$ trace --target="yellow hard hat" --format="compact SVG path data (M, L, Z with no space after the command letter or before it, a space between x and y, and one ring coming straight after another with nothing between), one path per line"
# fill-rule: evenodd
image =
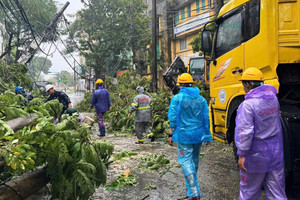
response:
M180 83L194 83L193 76L192 78L191 74L187 73L182 73L184 74L181 74L178 78L177 82Z
M98 79L95 84L97 85L98 84L103 84L103 80L102 79Z
M251 68L246 69L241 78L240 81L264 81L264 77L262 72L258 69L253 67L249 67Z

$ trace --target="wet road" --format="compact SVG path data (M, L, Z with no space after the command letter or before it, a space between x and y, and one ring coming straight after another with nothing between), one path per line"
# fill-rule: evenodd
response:
M130 151L138 153L130 158L115 161L109 165L107 176L107 184L111 184L120 174L124 174L125 170L130 170L131 174L137 174L137 184L134 186L128 186L121 190L113 191L108 191L101 185L89 200L169 200L173 199L182 200L187 199L184 178L180 167L177 161L177 147L166 144L162 141L155 141L153 144L148 141L144 144L140 145L135 145L136 137L131 133L126 134L116 133L109 133L106 137L101 139L113 143L115 149L114 153L125 151ZM198 174L198 179L200 183L200 188L203 200L233 200L238 199L239 193L239 170L234 160L232 150L232 146L227 144L223 144L217 141L213 141L210 145L203 145L201 152ZM138 167L141 162L141 157L154 154L164 155L170 160L171 166L169 169L163 168L156 171L146 171ZM84 93L68 94L74 106L83 99ZM96 135L98 131L97 124L95 124L93 139L97 140L101 138ZM94 113L81 113L88 116L93 117ZM150 190L149 185L156 186ZM294 200L297 198L289 198L289 200Z
M75 93L67 94L69 97L71 101L73 107L75 107L77 103L78 103L83 100L84 96L84 92L77 92Z
M102 140L111 141L115 147L115 153L122 151L130 151L137 152L137 155L122 161L114 161L109 167L107 174L107 183L110 184L116 179L118 175L124 173L128 168L132 173L137 175L137 186L126 186L123 190L115 191L106 191L102 185L90 199L95 200L110 199L114 200L121 199L140 200L144 199L149 200L158 200L187 199L184 178L181 169L178 164L177 159L177 147L168 145L161 141L152 143L146 141L146 144L139 145L133 144L136 140L135 136L118 134L110 134ZM208 145L203 145L200 159L198 176L201 192L203 196L201 199L224 200L231 200L238 199L239 187L239 175L237 165L234 161L231 146L215 141ZM170 161L172 167L169 169L160 169L157 171L150 171L146 172L138 167L141 161L142 156L154 154L165 155ZM156 189L150 189L146 187L150 185L156 185Z

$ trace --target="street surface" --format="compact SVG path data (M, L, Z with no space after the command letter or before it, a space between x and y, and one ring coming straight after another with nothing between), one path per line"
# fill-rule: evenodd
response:
M144 144L140 145L134 144L136 137L131 134L110 134L102 139L113 143L115 148L115 153L122 151L132 151L139 154L126 159L116 161L109 165L107 176L107 184L111 184L119 174L123 174L125 170L130 170L132 174L137 174L137 186L126 186L123 190L113 191L106 191L102 185L90 199L95 200L109 199L114 200L120 199L125 200L140 200L144 199L149 200L162 200L187 199L184 178L181 169L177 161L177 147L166 144L162 141L155 141L153 144L148 141ZM210 145L203 145L201 153L198 175L202 195L202 199L221 200L229 199L231 200L238 199L239 189L239 172L232 153L232 146L213 141ZM152 154L165 155L170 161L172 168L163 170L143 172L138 166L141 161L140 157ZM156 186L156 189L146 189L150 184Z
M77 103L78 103L83 100L84 96L84 92L77 92L75 93L67 94L69 97L71 101L73 107L75 107Z

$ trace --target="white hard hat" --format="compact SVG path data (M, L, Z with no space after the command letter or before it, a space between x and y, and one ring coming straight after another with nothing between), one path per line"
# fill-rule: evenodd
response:
M46 85L45 89L46 87L46 92L47 92L54 87L52 86L54 85L47 84L49 85Z

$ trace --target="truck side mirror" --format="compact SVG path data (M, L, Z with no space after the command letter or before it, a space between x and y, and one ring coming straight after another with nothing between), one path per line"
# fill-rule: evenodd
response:
M201 49L204 53L205 52L211 53L212 49L212 42L211 37L212 35L210 31L206 30L204 30L203 32L202 30L201 45Z

